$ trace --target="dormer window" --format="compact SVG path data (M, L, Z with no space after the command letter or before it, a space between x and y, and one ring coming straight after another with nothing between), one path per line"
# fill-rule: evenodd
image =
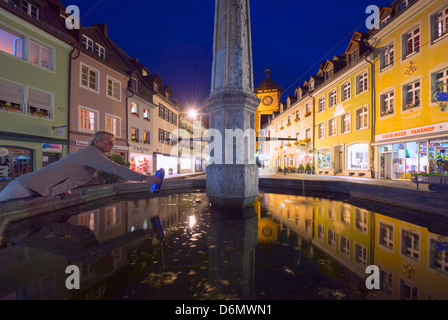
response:
M97 54L100 58L105 59L105 48L100 45L96 43L95 44L95 54Z
M158 92L158 85L156 84L154 84L154 90L157 94Z
M94 51L94 44L93 40L84 35L82 35L82 46L88 50L92 52Z
M332 67L330 70L329 68L326 72L326 80L328 80L332 78L334 74L334 71Z
M387 25L390 21L391 19L390 15L388 16L384 19L381 21L380 26L382 28Z
M302 97L302 90L300 89L299 88L297 96L297 97L299 101Z
M21 8L22 10L23 11L31 17L37 19L39 19L39 8L35 5L28 1L24 0L22 0Z
M166 100L167 99L169 99L169 93L165 93Z
M348 55L348 65L350 65L356 62L359 58L358 50L357 50L350 52Z
M406 9L409 5L409 0L405 0L401 2L400 5L400 11L402 11Z
M314 90L314 80L311 80L309 85L309 89L310 91Z

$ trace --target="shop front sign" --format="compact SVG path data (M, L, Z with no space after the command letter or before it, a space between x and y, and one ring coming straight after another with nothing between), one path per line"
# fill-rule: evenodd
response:
M397 131L388 133L380 134L375 137L377 142L384 141L401 138L417 137L422 135L438 133L447 132L448 130L448 121L443 123L435 124L416 128L404 130Z

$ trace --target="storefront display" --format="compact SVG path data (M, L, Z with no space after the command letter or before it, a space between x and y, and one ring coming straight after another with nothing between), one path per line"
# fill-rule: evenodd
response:
M151 158L153 157L149 155L131 154L130 161L131 165L131 169L137 172L142 174L146 174L151 173L152 162Z
M448 174L448 139L439 139L437 140L431 140L429 146L429 160L430 174Z
M368 170L369 166L369 145L364 143L362 144L357 144L351 145L347 147L347 170Z
M18 177L25 174L31 172L32 168L32 152L29 150L19 148L9 147L0 147L0 178Z
M330 169L331 158L331 154L330 149L323 149L318 152L318 168L321 169Z

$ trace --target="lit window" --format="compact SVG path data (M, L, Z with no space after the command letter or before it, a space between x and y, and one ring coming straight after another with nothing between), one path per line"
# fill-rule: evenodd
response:
M325 137L325 124L326 123L322 122L318 124L318 139L324 139Z
M80 109L80 129L90 131L97 131L97 122L98 112L83 107L81 108Z
M107 96L116 100L120 101L121 99L121 83L118 81L111 78L108 78L107 81Z
M347 170L368 170L369 164L369 160L368 156L369 152L368 148L368 144L362 143L358 144L354 144L347 147ZM357 216L360 220L360 221L367 217L361 217L358 215ZM365 231L364 229L359 231Z
M337 123L336 118L333 118L329 120L328 125L328 133L330 137L332 136L336 136L337 134Z
M433 39L431 40L436 40L444 36L448 33L448 8L445 8L436 14L432 19L433 23L432 24L432 29Z
M94 70L87 66L83 65L82 64L81 71L81 85L84 87L98 92L98 71Z
M120 137L121 135L121 119L118 117L117 117L110 115L106 115L106 131L111 133L115 135L116 137Z
M341 133L346 133L351 131L351 114L349 113L347 113L341 116Z
M136 103L132 102L131 105L131 114L138 116L139 113L138 106Z

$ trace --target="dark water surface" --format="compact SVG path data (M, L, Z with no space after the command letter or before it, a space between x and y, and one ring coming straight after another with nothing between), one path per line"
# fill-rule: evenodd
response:
M246 299L267 300L318 299L332 300L397 299L448 299L448 219L363 201L278 194L266 190L260 193L254 207L238 212L210 208L205 192L198 190L185 190L179 193L163 193L158 196L143 194L100 201L80 207L58 211L11 224L6 232L0 251L0 299L103 299L191 300ZM372 264L379 268L379 290L366 289L366 268ZM66 280L76 273L66 272L66 267L78 266L80 274L79 289L67 289ZM160 218L164 231L163 239L153 227L151 218Z

